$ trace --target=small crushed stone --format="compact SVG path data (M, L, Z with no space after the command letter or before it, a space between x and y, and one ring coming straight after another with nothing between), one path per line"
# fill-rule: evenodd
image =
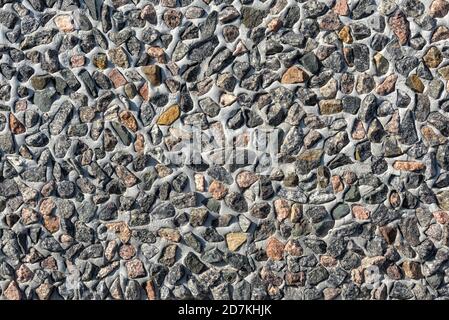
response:
M449 1L443 0L0 0L0 299L152 299L326 299L449 299L449 98ZM273 133L268 141L259 137L261 133Z

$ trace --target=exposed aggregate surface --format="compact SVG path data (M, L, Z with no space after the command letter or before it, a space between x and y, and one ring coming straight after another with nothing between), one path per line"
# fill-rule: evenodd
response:
M449 295L449 35L449 2L445 0L104 0L0 0L0 299L379 299L447 299ZM253 136L259 132L274 132L276 139L264 145Z

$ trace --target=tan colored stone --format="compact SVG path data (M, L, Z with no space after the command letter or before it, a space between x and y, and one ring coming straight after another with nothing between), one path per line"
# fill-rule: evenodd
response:
M323 255L321 256L320 257L320 264L327 268L331 267L335 267L337 264L338 263L336 259L333 257L329 255Z
M11 281L5 290L4 289L3 295L6 300L21 300L22 296L22 294L19 287L17 285L15 281Z
M366 257L362 259L361 263L361 267L363 270L369 267L374 266L380 267L385 263L386 259L384 256L374 256L370 257Z
M242 245L247 241L247 235L246 233L238 232L232 232L227 234L226 235L226 242L229 250L232 251L236 251Z
M331 178L331 182L333 189L334 193L339 193L343 191L344 190L344 186L343 181L341 177L337 175L333 175Z
M138 154L142 154L144 152L145 146L145 139L143 135L139 133L136 134L136 139L134 143L134 148L135 150Z
M203 192L205 191L205 182L204 175L200 174L195 174L194 177L195 187L196 191Z
M360 267L356 268L351 270L351 278L353 282L360 286L364 281L364 276L363 269Z
M444 0L434 0L431 4L429 8L429 14L431 17L438 18L442 18L446 16L448 14L449 10L449 2Z
M393 167L394 169L402 171L420 171L425 169L426 168L425 164L417 161L401 161L399 160L394 162Z
M438 26L434 32L431 37L431 43L438 42L440 41L449 39L449 28L443 25L439 26Z
M292 84L301 83L305 82L308 78L308 76L306 72L300 68L296 66L293 66L288 69L285 72L282 77L281 82L283 84Z
M70 15L60 15L56 17L55 16L54 21L57 27L61 32L65 32L66 33L74 31L74 26L72 18Z
M39 207L39 210L42 215L47 216L51 215L53 210L56 206L56 205L52 198L46 198L44 199L43 199Z
M396 110L393 114L390 120L385 127L386 131L393 134L397 134L399 132L400 118L399 111Z
M117 249L117 244L115 240L112 240L107 243L107 244L104 251L104 255L107 260L111 261L114 257L116 253Z
M420 130L424 139L432 146L443 144L447 142L447 138L438 133L434 131L434 129L428 126L422 126Z
M229 93L223 93L220 97L220 104L225 107L232 105L237 99L238 98L234 95Z
M162 228L158 230L158 233L159 237L163 238L169 241L176 242L180 242L181 238L181 235L178 230L170 228Z
M302 204L296 203L294 203L291 208L290 217L290 221L293 223L298 223L302 217L303 208Z
M340 295L341 290L338 288L326 288L323 290L323 294L324 300L333 300Z
M119 239L124 243L126 243L130 240L131 236L131 231L126 222L122 221L120 221L116 222L108 223L106 226L108 229L118 234Z
M406 81L406 85L416 92L421 93L423 92L425 87L420 78L415 74L413 74L409 76Z
M402 267L404 271L405 276L411 279L415 279L416 280L422 278L421 266L420 263L414 261L406 260L402 265Z
M165 54L164 50L160 47L154 46L155 47L150 47L147 51L148 55L153 58L159 63L163 64L166 63Z
M301 256L303 253L303 249L300 244L299 241L291 239L286 243L286 244L283 251L292 256Z
M361 205L355 204L350 208L352 208L352 212L354 217L359 220L365 220L369 219L370 215L370 211Z
M274 237L270 237L267 241L266 250L267 255L270 259L275 260L282 260L283 258L284 249L284 245L281 241Z
M238 41L233 52L233 56L239 56L249 51L245 45L245 44L242 40L238 40Z
M152 86L159 86L161 83L161 69L159 66L155 65L148 65L150 66L145 66L141 67L142 72L143 72L149 81Z
M178 105L174 104L165 110L159 117L157 121L158 126L159 125L164 125L168 126L175 122L179 117L180 115L180 109Z
M60 218L56 216L44 216L43 219L44 220L43 223L44 227L51 233L56 233L60 228Z
M325 115L329 115L341 112L343 108L341 100L337 99L330 99L328 100L323 100L319 101L319 106L320 114Z
M23 224L26 225L27 225L38 222L39 220L40 215L37 212L30 208L23 208L21 212L21 216Z
M130 188L134 186L138 182L138 178L130 171L124 166L122 165L117 165L115 168L115 172L120 180L123 182L126 187Z
M161 178L168 176L173 173L173 170L170 168L166 166L161 164L157 164L155 167L156 171Z
M387 76L382 83L377 86L376 91L378 94L383 96L387 95L391 93L395 90L395 85L398 77L396 74L392 74L388 76Z
M212 197L217 200L220 200L224 198L228 192L228 190L224 184L217 180L213 180L209 186L208 192L211 193Z
M449 80L449 65L447 66L442 67L437 70L438 74L444 78L445 80Z
M357 180L358 178L356 174L352 171L345 171L343 175L344 182L349 185L353 185Z
M350 33L350 28L349 26L345 26L338 32L338 36L341 41L345 43L349 44L353 42L353 39Z
M443 57L441 52L437 47L433 46L428 49L426 53L423 57L424 64L428 67L431 68L436 68L440 65L441 61L442 63Z
M133 132L136 132L138 128L138 125L136 120L131 111L127 110L124 110L120 112L119 117L121 121L121 122L125 127L129 129Z
M284 220L290 215L291 209L290 202L285 199L281 198L274 200L274 207L277 219L277 220L282 222Z
M50 296L53 291L53 285L52 285L48 283L42 283L42 284L38 286L35 290L36 293L40 301L41 300L48 300Z

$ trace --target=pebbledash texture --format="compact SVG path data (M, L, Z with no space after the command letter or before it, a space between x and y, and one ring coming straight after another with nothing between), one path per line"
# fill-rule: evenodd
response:
M0 0L0 299L368 299L449 299L449 16L449 2L445 0Z

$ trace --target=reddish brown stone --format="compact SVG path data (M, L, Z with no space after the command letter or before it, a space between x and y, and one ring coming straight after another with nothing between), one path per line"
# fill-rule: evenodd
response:
M274 237L272 237L267 240L266 251L268 257L274 260L282 260L283 258L284 249L284 245L281 241Z
M449 214L445 211L436 211L432 213L436 221L441 224L447 224L449 221Z
M140 95L144 101L148 101L149 99L149 90L148 83L146 82L140 87L139 92Z
M85 62L85 58L84 55L73 55L70 60L71 64L71 66L75 68L78 67L84 66Z
M21 283L30 281L33 278L34 274L25 264L21 264L17 271L16 272L16 277L17 281Z
M147 294L148 300L155 300L157 299L156 292L154 285L152 280L148 280L146 283L145 288L145 290Z
M143 277L145 276L146 272L142 262L138 259L134 259L134 260L129 261L125 264L129 278L133 279Z
M369 219L370 215L370 211L361 205L357 204L353 204L355 205L352 205L352 212L355 218L359 220L365 220Z
M306 72L300 68L296 66L291 66L283 75L281 81L282 84L292 84L301 83L305 82L308 78L308 76Z
M332 10L337 14L341 16L347 16L349 13L349 8L347 2L347 0L337 0Z
M123 75L121 73L118 69L114 69L109 72L108 76L112 82L114 86L114 88L118 88L126 84L127 82Z
M13 113L10 113L9 116L9 123L10 131L14 134L20 134L25 132L26 130L24 125L15 117Z
M120 112L119 116L122 124L129 129L134 132L136 132L138 128L138 125L136 120L132 113L133 112L131 112L127 110L122 110L124 111Z
M344 186L343 181L341 177L337 175L333 175L331 178L331 182L333 189L334 193L339 193L343 191L344 190Z
M390 28L397 37L401 45L405 45L407 42L409 38L410 34L410 30L409 23L406 16L405 15L402 11L398 10L389 18L388 22L390 27Z
M125 244L121 246L119 250L119 255L122 259L127 260L128 260L134 257L136 253L136 250L133 245L129 244Z
M290 212L290 207L291 209L289 202L285 199L279 198L281 199L276 199L274 202L274 207L277 218L277 220L282 222L285 219L289 216Z
M391 93L395 90L395 86L398 76L394 74L390 74L392 75L387 76L382 83L377 86L376 91L378 94L383 96L387 95Z
M337 260L333 257L329 255L323 255L321 256L320 257L320 264L327 268L336 266L337 264Z

